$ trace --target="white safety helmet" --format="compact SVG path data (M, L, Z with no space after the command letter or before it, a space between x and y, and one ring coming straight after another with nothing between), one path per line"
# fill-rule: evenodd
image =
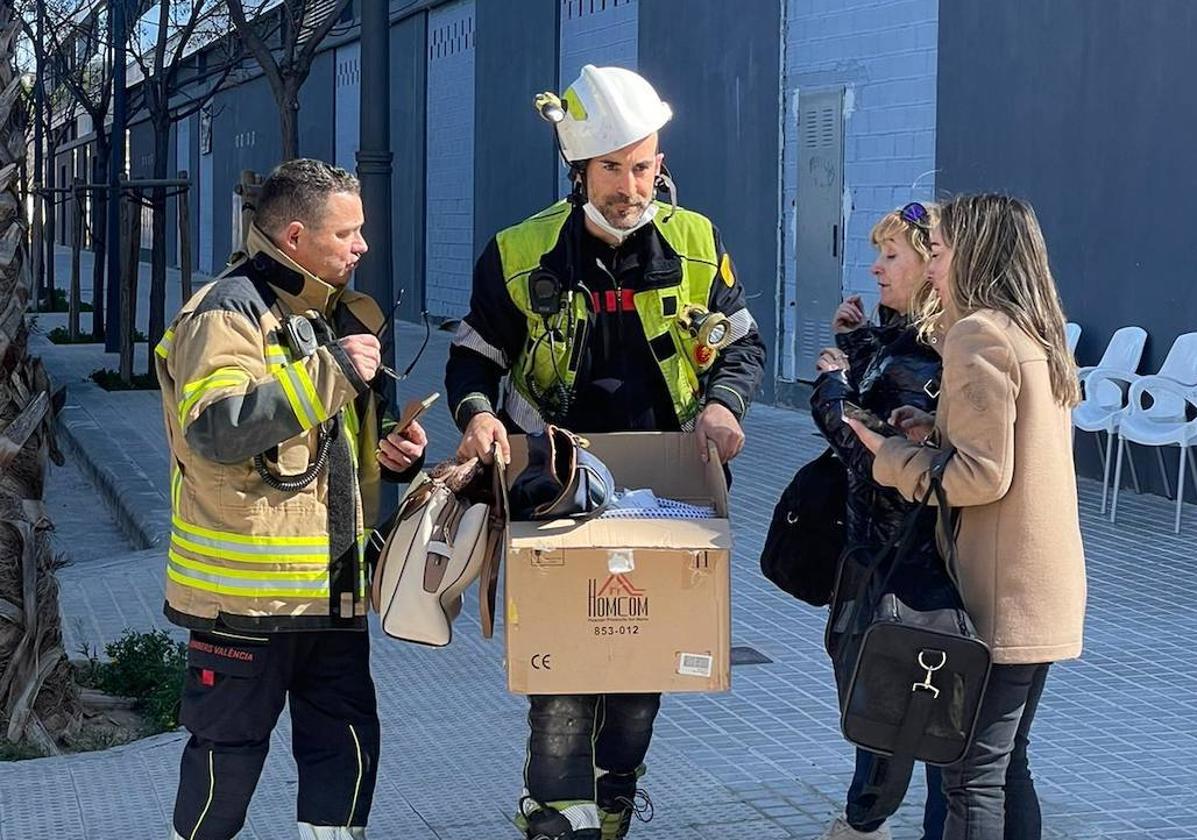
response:
M673 116L669 105L662 101L651 84L635 72L619 67L597 67L585 64L579 77L560 98L564 113L554 119L563 155L571 163L587 160L622 148L647 137L662 128Z

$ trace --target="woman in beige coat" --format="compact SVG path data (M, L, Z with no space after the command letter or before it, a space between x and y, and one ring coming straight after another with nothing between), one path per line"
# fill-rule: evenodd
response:
M911 409L899 409L891 420L905 429L908 437L884 438L854 423L854 430L875 456L873 478L913 499L923 496L936 446L956 450L943 476L947 499L958 512L956 568L951 569L968 612L991 649L994 663L972 745L962 762L944 769L944 785L950 802L944 840L1003 840L1007 766L1016 743L1025 744L1050 663L1080 656L1086 588L1071 440L1071 409L1079 399L1075 366L1064 337L1064 320L1038 222L1029 204L1003 195L961 196L942 207L940 225L932 232L932 258L927 275L945 302L946 313L936 329L943 333L943 379L938 412L934 420Z

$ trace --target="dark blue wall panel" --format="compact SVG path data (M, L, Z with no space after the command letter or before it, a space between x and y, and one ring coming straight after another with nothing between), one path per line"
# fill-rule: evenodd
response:
M506 4L481 2L476 5L476 44L474 252L476 256L497 231L519 221L553 202L559 165L551 127L536 114L531 103L536 92L557 89L557 12L560 0L522 0L519 13L514 15Z
M251 170L265 175L278 163L281 145L279 140L278 111L265 78L260 76L251 81L220 93L214 98L212 129L213 196L212 209L214 270L219 271L231 252L232 210L232 195L242 170Z
M400 288L405 291L401 315L405 320L417 320L424 306L425 176L426 15L418 14L405 19L390 29L391 89L391 142L393 154L392 209L394 288L397 295Z
M325 50L315 56L308 77L300 91L299 156L319 159L330 162L334 161L333 139L334 135L333 65L334 50Z
M1085 328L1077 353L1083 364L1095 363L1114 329L1127 324L1140 324L1151 333L1143 370L1155 371L1178 333L1197 330L1197 289L1191 270L1192 219L1197 218L1197 159L1191 151L1197 131L1197 101L1185 93L1197 73L1197 5L1189 0L1103 0L1062 0L1033 4L956 0L940 6L937 166L939 187L947 191L1004 190L1030 198L1039 214L1069 318Z
M708 215L719 229L751 297L751 310L771 351L760 399L773 399L773 341L777 333L779 192L778 173L779 148L780 8L777 4L752 4L755 13L746 13L745 6L716 0L656 0L640 3L639 32L639 70L673 108L674 118L661 134L668 167L677 181L680 205Z

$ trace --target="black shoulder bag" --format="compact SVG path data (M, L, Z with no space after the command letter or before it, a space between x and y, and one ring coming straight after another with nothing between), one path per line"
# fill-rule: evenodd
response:
M829 603L839 558L844 549L847 494L847 478L845 465L829 447L819 456L799 469L782 494L774 510L760 559L761 570L764 576L785 592L811 605L822 606Z
M845 737L855 745L890 758L890 765L874 807L878 813L889 814L904 797L915 761L947 766L961 759L971 743L991 665L990 649L977 635L949 571L957 564L951 514L941 480L953 450L940 455L932 466L930 488L906 520L900 537L877 553L865 569L849 603L837 583L828 638L837 672L848 678L840 681L841 721ZM915 546L918 516L927 508L933 493L936 498L942 548L948 553L947 563L922 570L918 590L919 609L904 602L890 585ZM832 621L843 634L840 643L832 646Z

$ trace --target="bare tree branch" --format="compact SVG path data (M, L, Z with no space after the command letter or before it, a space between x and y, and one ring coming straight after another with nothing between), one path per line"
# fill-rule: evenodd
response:
M228 10L237 32L263 71L277 99L281 100L284 88L284 83L282 75L270 49L246 18L243 0L227 0Z
M301 50L299 60L305 66L310 65L316 50L321 42L326 38L333 27L340 18L350 0L337 0L335 8L319 23L318 27L309 38L305 41Z

